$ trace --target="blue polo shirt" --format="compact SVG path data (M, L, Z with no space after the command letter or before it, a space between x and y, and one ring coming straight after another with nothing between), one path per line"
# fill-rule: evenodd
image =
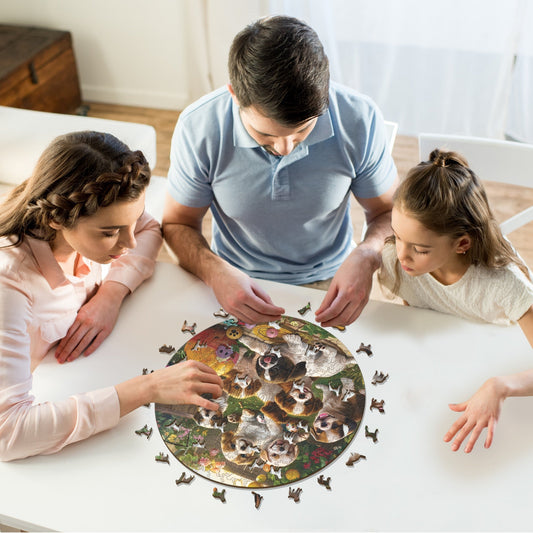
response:
M253 277L295 284L303 284L332 277L352 249L352 227L349 208L350 193L359 198L371 198L383 194L391 187L396 176L396 169L389 151L383 119L379 110L370 98L331 82L329 108L317 121L312 133L287 156L273 156L257 144L247 132L240 119L239 110L225 86L205 96L185 109L180 115L172 140L169 176L169 192L177 202L190 207L210 207L213 217L212 250L227 261Z

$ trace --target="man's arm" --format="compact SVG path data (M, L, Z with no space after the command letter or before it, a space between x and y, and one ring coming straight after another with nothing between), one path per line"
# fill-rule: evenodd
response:
M346 259L339 268L320 307L316 310L315 318L322 326L347 325L356 320L368 301L372 285L372 274L381 266L381 255L385 238L392 233L390 222L393 195L399 183L398 176L386 193L378 197L367 199L358 198L357 200L364 209L367 227L363 241L357 247Z
M284 312L283 308L275 306L270 298L253 279L212 252L201 231L202 220L209 207L194 208L188 207L178 203L167 194L163 218L163 231L165 240L177 257L180 264L183 268L194 274L212 288L218 301L226 311L239 319L248 323L266 322L278 319Z

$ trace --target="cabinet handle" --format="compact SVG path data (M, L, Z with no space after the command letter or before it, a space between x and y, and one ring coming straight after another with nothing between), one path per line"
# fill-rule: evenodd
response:
M30 75L32 83L34 84L38 84L39 82L38 76L34 65L33 62L30 62L28 66L29 66Z

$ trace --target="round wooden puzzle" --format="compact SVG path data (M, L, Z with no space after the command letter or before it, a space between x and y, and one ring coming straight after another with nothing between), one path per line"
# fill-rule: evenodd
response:
M170 357L169 366L189 358L200 361L216 370L223 380L223 395L215 400L221 408L215 412L190 405L154 405L158 428L167 447L180 462L194 472L214 482L237 487L264 488L282 485L302 480L324 468L342 453L354 437L360 425L365 405L365 386L362 374L354 357L337 337L317 325L300 318L284 316L279 321L250 325L229 318L196 334Z

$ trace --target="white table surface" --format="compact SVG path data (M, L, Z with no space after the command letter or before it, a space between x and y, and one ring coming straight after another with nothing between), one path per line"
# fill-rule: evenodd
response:
M488 451L478 444L473 453L453 452L441 438L457 416L446 405L466 399L491 375L520 371L531 366L531 351L518 327L505 328L471 323L434 312L371 301L360 318L343 332L331 330L355 355L366 382L367 402L361 428L343 455L321 472L331 479L331 492L317 483L315 476L284 487L258 490L265 497L259 509L255 508L250 489L227 487L225 505L211 496L215 484L197 475L191 484L176 486L175 481L186 468L170 454L170 466L153 460L158 452L169 452L158 433L153 407L142 407L122 419L116 428L70 446L56 454L0 464L0 524L27 529L75 531L277 531L350 530L379 531L480 530L491 531L532 530L533 519L530 507L533 470L533 398L506 400L493 445ZM195 278L172 264L159 263L154 276L126 301L114 332L94 355L60 366L49 356L35 372L34 391L40 400L56 400L70 394L114 384L141 373L143 368L156 369L167 365L169 356L157 350L163 343L181 347L191 336L180 331L184 320L198 323L197 332L220 320L212 315L219 307L211 291ZM298 316L297 310L309 301L315 310L325 294L319 291L261 281L277 304L284 306L287 315ZM385 400L385 414L369 410L371 397ZM370 384L375 370L390 374L386 383L377 386ZM345 463L351 452L363 453L367 458L348 468ZM155 429L149 440L134 433L146 423ZM361 342L372 344L373 357L355 353ZM288 498L288 487L303 489L299 504ZM378 430L379 443L374 443L364 435L364 426ZM312 322L312 313L303 317Z

